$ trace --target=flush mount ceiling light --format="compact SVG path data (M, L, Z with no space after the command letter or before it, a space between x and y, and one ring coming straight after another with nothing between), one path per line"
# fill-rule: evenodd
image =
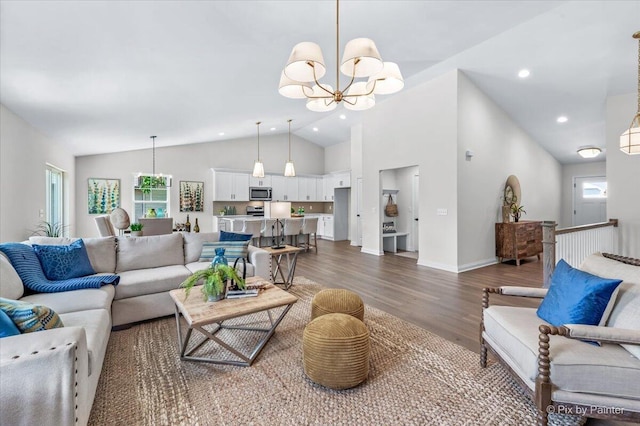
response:
M601 149L596 147L582 147L577 150L577 153L583 158L594 158L598 156L601 152Z
M637 112L631 122L630 127L620 136L620 149L625 153L631 155L640 154L640 31L633 34L633 38L638 39L638 107Z
M289 126L288 137L288 145L289 149L288 154L288 160L285 166L284 176L287 177L294 177L295 175L295 170L294 165L291 159L291 123L292 119L289 119L288 122Z
M556 121L558 122L556 123L566 123L568 120L569 119L565 116L559 116Z
M264 176L264 166L260 159L260 149L259 134L260 136L259 127L261 123L262 122L256 122L257 127L258 155L256 162L255 160L252 176L254 177L261 178L265 177Z
M522 78L526 78L530 76L530 71L527 69L523 69L518 72L518 77Z
M163 173L156 174L155 169L155 138L158 136L149 136L152 140L152 175L142 173L138 173L138 178L137 187L140 188L150 189L151 188L162 188L171 187L171 176L162 174Z
M327 84L321 84L318 80L326 74L326 68L320 46L312 42L301 42L294 46L286 66L281 74L279 85L279 93L286 97L296 99L307 99L306 107L313 111L324 112L334 110L339 102L344 101L345 108L352 110L364 110L375 106L375 94L394 94L403 88L404 83L398 64L391 62L383 62L373 41L367 38L356 38L346 43L341 64L339 60L339 0L336 1L336 89ZM340 71L351 79L345 88L340 90ZM368 78L367 81L356 81L356 78Z

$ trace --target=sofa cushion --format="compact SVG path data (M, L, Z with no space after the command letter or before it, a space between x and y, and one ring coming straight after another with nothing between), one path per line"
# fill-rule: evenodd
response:
M0 338L12 336L21 334L16 325L8 315L0 308Z
M96 273L114 273L116 268L116 237L110 236L111 237L87 238L83 239L87 252L91 264ZM43 245L68 245L78 240L77 238L33 236L29 238L29 243Z
M220 241L248 241L252 239L253 235L254 234L248 233L240 233L221 231L220 234Z
M120 283L116 289L115 300L123 299L137 296L169 291L178 287L191 273L184 265L173 265L161 267L139 270L133 270L120 273L121 278Z
M183 237L179 232L174 234L132 238L118 238L118 244L116 272L136 270L174 265L184 265Z
M221 248L225 248L224 256L227 260L232 262L239 258L243 258L247 259L248 255L248 246L250 241L230 241L208 242L203 243L202 248L202 252L199 259L201 262L214 260L213 259L216 255L216 249Z
M44 245L32 244L33 248L40 262L46 277L51 280L63 280L96 274L91 264L83 241L81 239L67 245Z
M558 326L569 324L604 325L615 301L614 293L622 279L607 279L573 268L561 259L557 264L552 276L549 289L537 311L538 316L553 325Z
M640 267L627 264L606 258L599 253L590 255L580 266L580 269L596 275L621 278L623 281L619 288L616 302L607 322L607 326L625 329L640 330ZM640 345L634 345L626 344L622 346L640 360Z
M84 327L87 340L89 375L90 376L94 373L100 374L109 337L111 330L111 320L109 311L102 309L96 309L78 312L74 312L62 314L60 316L67 327L76 326Z
M640 361L632 356L619 345L607 344L596 346L580 341L559 336L550 336L551 381L558 389L573 392L582 392L636 399L640 400L640 390L637 385L640 381ZM520 372L524 379L534 382L538 372L537 358L538 354L538 325L547 323L537 317L535 308L527 308L493 305L483 311L485 334L498 348L503 355L509 358L509 363Z
M194 273L200 270L208 268L211 264L211 262L201 262L193 262L185 265L190 272ZM246 277L251 277L255 275L255 269L253 264L246 262ZM236 267L240 277L242 277L242 262L240 261ZM234 262L228 262L229 266L233 266Z
M185 264L197 262L200 257L202 246L204 242L212 242L219 241L219 233L215 232L209 233L183 233L184 242L185 260Z
M24 286L19 276L9 261L3 253L0 253L0 297L17 300L23 296L24 292Z
M21 301L49 306L60 315L64 313L73 312L96 309L103 309L110 311L113 298L115 294L115 287L111 284L94 289L85 289L75 290L71 292L51 293L39 293L26 296L21 299Z
M27 333L41 331L61 327L65 326L64 325L57 313L47 306L42 305L38 305L10 299L0 298L0 309L6 313L15 324L21 333Z

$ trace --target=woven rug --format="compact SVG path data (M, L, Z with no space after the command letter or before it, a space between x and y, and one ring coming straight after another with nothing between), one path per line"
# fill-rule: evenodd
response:
M346 391L334 391L315 384L303 375L302 344L303 329L309 320L311 298L323 287L299 276L290 291L299 298L251 368L181 361L178 355L175 318L171 317L140 324L129 329L112 333L89 424L94 425L120 424L135 425L535 425L535 406L498 363L493 362L484 370L479 365L479 355L380 310L366 307L365 322L371 333L370 376L361 386ZM254 331L225 336L240 346L253 344L260 336ZM582 424L582 418L551 416L552 424ZM266 313L260 313L244 319L254 324L267 322ZM201 350L224 353L217 345L211 343Z

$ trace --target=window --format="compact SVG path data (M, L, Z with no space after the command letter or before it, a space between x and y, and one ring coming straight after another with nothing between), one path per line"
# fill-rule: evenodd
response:
M56 167L47 164L46 175L46 216L45 220L53 227L62 229L64 225L64 212L63 208L64 204L64 172Z
M140 178L136 177L134 181L134 189L133 193L134 197L134 217L133 221L136 222L141 218L149 217L149 213L152 208L157 217L169 217L170 213L169 209L170 205L170 187L158 185L152 176L141 176Z
M607 181L593 181L591 182L584 182L582 186L582 198L607 198Z

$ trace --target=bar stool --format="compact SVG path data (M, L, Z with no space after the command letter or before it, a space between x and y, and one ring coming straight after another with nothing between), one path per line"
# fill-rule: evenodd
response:
M307 252L311 247L314 247L317 254L317 229L318 217L304 217L301 233L306 240L300 246L304 246ZM310 242L311 238L311 234L313 234L314 243L312 246Z
M302 229L302 225L303 219L299 218L286 218L284 222L284 232L285 240L288 236L290 239L291 245L296 246L298 245L298 237ZM295 238L295 244L294 241L294 236Z
M274 236L273 234L273 230L276 219L268 219L264 220L264 225L261 231L261 237L260 239L266 238L267 240L267 246L271 246L271 242L270 240ZM263 243L260 243L260 247L261 245Z
M243 222L242 233L248 234L252 234L252 240L255 244L255 240L257 240L257 246L260 247L260 240L263 223L263 220L257 220L245 219Z

